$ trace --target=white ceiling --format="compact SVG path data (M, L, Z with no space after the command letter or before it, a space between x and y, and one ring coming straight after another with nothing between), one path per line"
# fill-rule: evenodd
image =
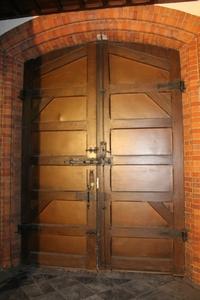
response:
M162 6L170 8L175 9L189 13L195 15L200 16L200 0L196 1L192 1L188 3L184 2L165 4L159 4L159 6ZM0 35L25 22L30 20L32 18L30 17L26 18L14 19L10 20L0 21Z
M182 11L195 15L200 16L200 0L196 1L192 1L188 3L184 2L164 4L160 4L160 6L162 6L178 10Z

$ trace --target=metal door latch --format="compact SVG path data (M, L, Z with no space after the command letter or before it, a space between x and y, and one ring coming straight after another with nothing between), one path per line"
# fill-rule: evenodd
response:
M86 158L70 158L69 160L65 160L64 163L68 165L108 165L112 164L112 159L111 157L109 158L104 157L106 158L104 158L100 157L98 158L90 158L92 159Z
M85 232L89 235L97 235L97 231L94 229L89 229Z

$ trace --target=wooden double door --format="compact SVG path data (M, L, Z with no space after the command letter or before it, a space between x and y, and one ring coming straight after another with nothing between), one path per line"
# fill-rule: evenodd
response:
M63 49L27 63L25 67L24 103L23 184L22 221L22 241L23 257L30 262L46 265L94 269L123 269L182 273L184 266L184 242L182 238L184 226L183 199L181 93L178 89L179 71L178 55L173 51L138 45L125 45L99 42L72 49Z

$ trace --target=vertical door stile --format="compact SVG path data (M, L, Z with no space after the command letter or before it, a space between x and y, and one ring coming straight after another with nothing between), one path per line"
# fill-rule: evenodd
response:
M105 205L104 200L105 202L104 195L104 171L102 165L98 165L97 168L98 185L97 198L97 228L98 250L98 268L106 268L105 253L105 217L104 213ZM99 151L100 144L103 140L103 101L104 95L103 76L104 64L103 66L104 44L102 43L96 43L97 55L96 54L97 77L96 93L97 109L96 121L97 125L97 141L98 153ZM98 155L99 157L99 152Z
M22 137L22 198L21 209L22 207L21 220L22 224L24 223L28 223L31 218L31 201L30 193L31 183L30 185L31 179L31 172L29 167L31 155L31 144L26 142L31 140L31 125L30 121L31 111L31 94L27 95L25 94L23 98L24 103L23 104L23 114ZM28 89L32 89L34 69L34 60L26 62L25 67L24 81L24 85ZM22 256L27 262L28 252L28 243L26 238L22 244Z
M183 122L182 117L182 108L181 93L178 89L171 92L172 100L173 124L172 122L173 134L173 154L174 170L173 168L174 176L174 189L173 193L174 213L174 229L178 231L182 231L185 227L184 220L184 207L183 174L183 130L182 126ZM173 255L174 267L174 274L180 274L184 272L185 258L184 248L183 246L183 242L180 238L178 239L174 239L174 251ZM171 81L175 81L179 79L180 73L180 68L179 58L178 54L174 53L170 53L170 63L171 69L170 76Z
M111 196L110 198L111 188L110 184L111 180L111 164L105 164L104 167L104 182L105 180L104 189L105 212L105 243L106 265L107 269L111 269L111 257L112 253L111 242ZM110 101L109 78L109 44L107 43L106 42L105 47L103 60L104 66L103 82L104 84L104 109L103 113L104 127L104 141L106 144L106 152L107 150L106 156L108 156L111 150L110 139Z

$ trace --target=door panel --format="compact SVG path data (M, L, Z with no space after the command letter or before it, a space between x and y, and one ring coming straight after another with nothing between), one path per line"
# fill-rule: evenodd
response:
M111 114L111 119L121 119L154 118L169 118L169 116L165 110L151 99L151 97L144 93L139 93L135 94L133 93L131 94L115 94L110 96L111 102L110 106ZM169 107L169 105L165 105L164 108L167 106Z
M84 47L73 50L57 59L53 58L43 63L36 61L34 67L35 77L32 81L32 88L33 92L27 100L26 108L29 112L29 121L31 116L33 121L25 124L25 135L30 137L30 147L25 146L27 159L31 162L27 167L25 185L26 193L24 197L24 208L23 223L28 224L24 233L23 249L28 261L42 264L75 267L96 268L96 236L88 234L88 230L96 230L96 195L94 186L92 193L88 189L89 172L92 171L95 177L96 170L94 166L69 164L71 157L78 159L81 155L87 157L87 148L96 146L96 101L92 87L96 85L95 68L95 44L90 49Z
M111 143L112 141L111 147L113 155L171 155L172 151L172 136L171 129L166 128L160 129L152 129L117 129L111 131Z
M163 85L171 80L175 80L178 74L173 73L170 63L161 66L159 59L152 59L144 53L139 56L130 50L122 47L108 44L105 51L108 63L104 65L104 138L112 160L112 166L106 165L104 169L104 179L106 198L105 229L106 243L105 264L114 269L127 269L171 272L173 269L181 273L182 267L180 263L174 267L175 253L181 243L169 233L174 230L174 220L179 218L179 225L184 226L183 215L182 222L176 212L177 198L175 194L179 193L180 198L179 204L183 200L181 192L182 188L175 177L178 171L182 172L182 164L181 160L174 162L174 157L182 154L181 145L175 147L178 136L174 135L178 120L180 120L181 112L174 108L176 104L180 105L180 94L169 90L159 91L159 84ZM183 242L181 242L182 248L180 252L182 262L184 261Z
M114 269L167 272L182 274L184 265L184 251L183 242L178 235L184 227L183 202L182 136L181 101L180 92L170 87L167 83L179 80L178 59L175 51L137 45L137 52L132 45L122 45L101 42L66 50L46 58L30 62L28 68L32 65L32 70L25 80L27 90L24 108L24 148L23 215L23 251L29 262L59 266L95 269Z
M87 241L85 237L66 236L54 235L41 234L38 239L38 235L33 235L30 240L30 248L34 251L48 252L53 253L57 253L81 255L86 255L87 251Z
M119 201L115 202L113 199L112 208L112 224L113 226L122 227L138 227L142 226L146 227L161 226L159 227L167 226L166 222L150 205L146 202L138 202L134 201L130 202L123 202Z
M54 89L61 88L68 89L66 88L71 89L71 87L81 86L85 86L87 83L87 57L83 57L72 62L69 62L63 66L54 66L55 69L49 70L49 72L42 74L41 80L38 84L43 88L47 88L48 89L53 87Z
M125 165L127 166L113 166L111 170L111 191L127 191L150 192L167 192L172 191L172 185L173 181L172 174L172 167L170 166L155 165L147 166L139 166L137 165L131 166Z
M41 108L38 103L37 111L35 108L36 113L39 109L40 112L39 119L41 122L66 121L73 121L86 120L86 114L87 110L86 107L87 101L86 97L58 97L60 98L55 98L46 106L41 110L42 106ZM61 112L60 107L62 107L62 111Z
M39 154L42 155L51 156L56 155L54 156L65 155L83 155L85 154L85 150L87 146L87 137L86 132L80 131L61 131L47 131L49 132L41 131L43 132L35 133L33 135L33 153L37 155ZM51 142L54 141L53 143Z
M133 85L137 85L152 84L156 84L160 82L164 83L169 81L169 72L160 68L155 67L148 64L144 64L135 60L131 59L128 57L122 57L113 53L110 53L109 57L110 73L110 83L113 84L125 84L129 83Z
M86 184L87 180L86 175L86 168L84 167L72 166L42 166L38 167L33 167L32 175L33 181L33 187L37 189L64 190L72 191L76 190L81 191L85 191L86 189Z
M53 223L55 224L76 225L87 225L87 204L82 201L73 201L57 200L55 199L50 202L40 213L39 217L38 218L41 223L49 224Z
M172 241L165 239L166 240L156 239L142 239L142 240L138 238L123 238L119 237L121 238L113 238L112 241L112 252L113 256L132 257L151 257L155 258L158 257L167 258L172 256L173 246L173 245Z

